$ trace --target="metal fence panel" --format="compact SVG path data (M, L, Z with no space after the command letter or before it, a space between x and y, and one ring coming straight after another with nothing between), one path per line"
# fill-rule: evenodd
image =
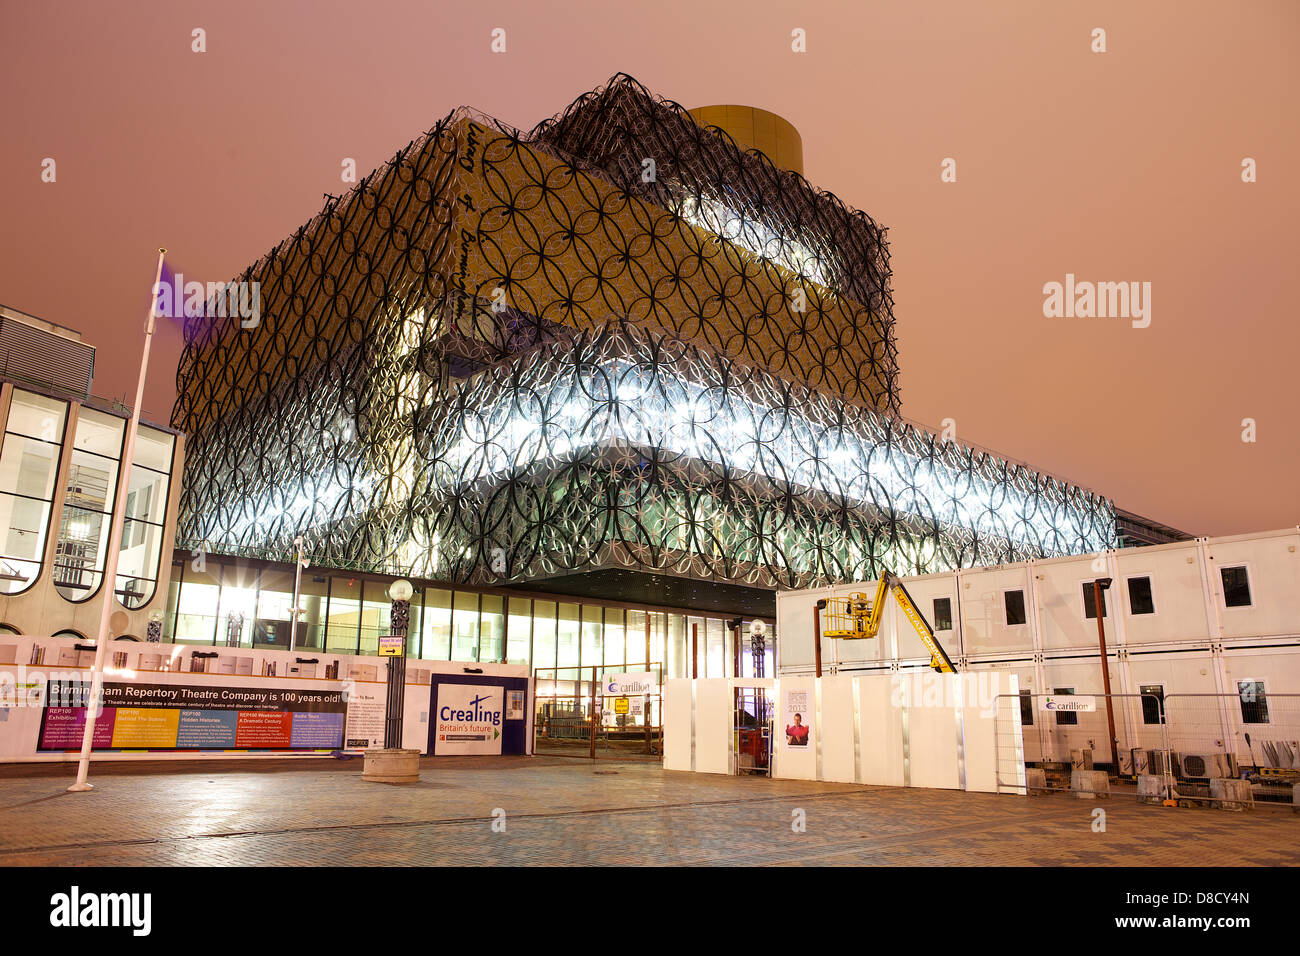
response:
M1097 764L1110 766L1110 777L1140 783L1136 796L1149 802L1239 808L1270 804L1293 805L1294 786L1300 785L1300 694L1266 692L1259 682L1242 681L1236 694L1104 694L1072 695L1062 701L1068 709L1048 708L1048 701L1061 695L1037 694L999 695L997 722L998 788L1011 792L1026 792L1015 785L1020 766L1026 767L1026 790L1031 793L1071 790L1071 773ZM1115 757L1111 753L1106 704L1110 703L1115 729ZM1089 741L1091 748L1075 745Z

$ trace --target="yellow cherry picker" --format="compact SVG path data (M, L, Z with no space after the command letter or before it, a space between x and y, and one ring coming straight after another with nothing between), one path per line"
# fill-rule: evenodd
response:
M818 602L819 613L815 616L820 629L820 609L825 608L826 626L820 633L832 639L868 639L878 636L887 591L891 594L931 655L931 667L939 673L955 673L955 669L950 659L936 638L932 629L897 576L887 570L880 575L873 600L864 593L855 593ZM817 643L817 672L820 677L820 639Z

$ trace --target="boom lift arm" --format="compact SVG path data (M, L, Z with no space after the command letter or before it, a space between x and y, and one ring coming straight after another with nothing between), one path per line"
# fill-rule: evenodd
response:
M826 637L844 639L865 639L877 637L887 591L892 595L907 619L931 654L931 665L934 670L943 673L956 673L955 668L929 625L902 583L892 572L884 571L880 576L873 601L868 601L866 593L857 593L842 597L829 599L827 606L827 626L822 632Z

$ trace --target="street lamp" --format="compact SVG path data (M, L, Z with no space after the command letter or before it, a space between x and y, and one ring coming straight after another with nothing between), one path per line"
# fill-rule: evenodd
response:
M240 646L244 617L239 611L233 611L228 614L227 621L227 646L234 647Z
M380 638L380 654L391 658L388 668L388 681L385 726L385 749L401 749L402 743L406 650L410 602L414 589L410 581L405 579L397 579L389 588L390 606L390 633L387 638Z
M763 621L756 619L751 622L750 628L751 646L751 652L754 662L754 677L759 678L764 677L764 663L766 640L766 626Z
M305 544L302 535L294 538L295 558L295 577L289 641L289 651L296 650L297 624L300 616L301 580L302 571L309 566L309 560L304 554Z

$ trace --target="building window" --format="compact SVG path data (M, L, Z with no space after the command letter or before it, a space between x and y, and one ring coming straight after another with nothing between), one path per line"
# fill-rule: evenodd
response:
M557 666L561 668L577 668L579 664L579 621L580 605L561 603L558 610L557 633ZM562 675L571 678L576 674Z
M701 677L726 677L725 663L724 626L721 620L708 617L704 623L701 639L702 664Z
M1147 725L1157 725L1166 723L1164 696L1164 686L1160 684L1140 685L1140 697L1143 715L1143 723Z
M555 668L557 659L557 605L555 601L535 600L533 611L532 665L535 672L540 668ZM555 674L548 674L550 678Z
M1242 721L1248 724L1266 724L1270 722L1264 682L1255 680L1242 680L1237 682Z
M580 666L587 667L603 664L603 608L596 605L583 605L581 609L581 649Z
M951 598L935 598L933 604L934 631L947 631L952 629Z
M358 579L330 576L326 623L326 653L356 654L359 644L361 613L362 581Z
M448 589L426 588L424 592L424 610L422 622L422 635L420 653L421 658L431 660L451 660L451 620L452 614L451 603L452 593Z
M101 582L116 495L125 425L122 419L83 406L78 413L69 469L64 484L65 495L55 552L53 578L57 591L66 599L75 602L87 600L97 592Z
M485 594L481 595L480 653L480 661L505 663L506 658L506 622L504 614L504 598L498 595Z
M604 608L604 663L606 667L622 669L628 661L627 646L629 642L625 629L625 613L623 609ZM639 656L645 656L643 650Z
M408 613L406 643L406 654L408 658L418 658L420 647L422 631L423 605L423 595L421 587L413 587L413 593L409 603Z
M1027 620L1026 616L1023 590L1016 590L1004 591L1004 601L1006 625L1011 626L1025 625Z
M1252 600L1247 567L1243 565L1220 568L1225 606L1230 607L1247 607L1252 605Z
M217 645L251 647L253 642L260 575L260 571L236 565L222 566L216 640Z
M138 431L131 466L115 592L123 606L132 609L142 607L152 599L156 586L161 555L175 440L171 434L141 425Z
M1083 600L1085 619L1095 620L1097 615L1095 600L1095 589L1093 581L1082 583ZM1101 591L1101 604L1103 617L1108 616L1108 607L1104 590Z
M215 643L220 592L219 566L213 564L210 570L197 571L191 566L180 566L183 571L178 591L173 628L170 637L172 642L179 643L211 645Z
M1055 711L1055 721L1058 726L1078 725L1078 716L1077 712L1067 711ZM1054 688L1054 694L1066 696L1072 696L1075 691L1075 687L1063 688Z
M687 645L687 631L686 620L683 615L666 614L667 630L668 676L674 678L690 677L690 663Z
M1150 577L1145 576L1131 578L1127 580L1130 603L1130 614L1135 615L1155 614L1152 589Z
M527 598L512 597L508 599L507 632L506 642L507 648L507 663L514 665L529 665L531 658L531 650L530 646L532 625L531 611L532 600Z
M452 661L475 662L479 661L480 634L479 593L456 591L453 600Z
M14 594L26 590L41 572L57 475L61 457L68 403L14 389L0 455L0 555L0 593Z
M388 594L389 582L377 580L366 580L363 586L360 625L360 635L358 653L362 655L374 655L378 653L379 637L390 634L391 599Z
M1022 725L1031 726L1034 724L1034 711L1032 690L1022 690L1020 693L1020 713Z

